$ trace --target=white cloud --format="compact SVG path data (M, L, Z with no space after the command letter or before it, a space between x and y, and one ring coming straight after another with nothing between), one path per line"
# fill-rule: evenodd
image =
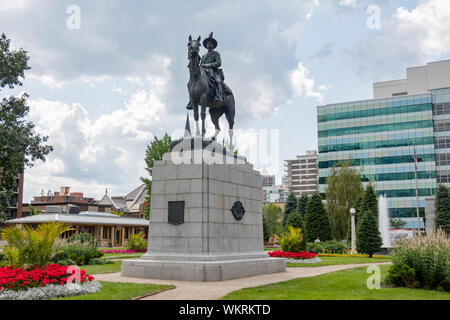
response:
M362 5L356 0L341 0L339 3L340 6L356 8Z
M446 0L429 0L423 1L414 9L410 11L403 7L399 8L392 22L395 28L398 38L404 36L410 39L413 38L416 45L422 54L426 59L433 59L450 52L450 1Z
M44 91L31 95L43 98L30 100L32 120L36 123L38 132L50 136L50 143L56 147L47 162L27 171L26 186L28 197L41 189L54 189L65 183L85 192L103 192L105 187L125 193L139 182L138 177L145 174L143 160L146 145L152 137L153 132L171 132L177 121L184 124L184 108L188 99L186 85L188 78L186 41L189 34L203 38L213 31L218 41L227 83L235 94L239 127L245 127L247 120L272 115L302 89L302 96L320 99L324 91L315 87L313 77L305 73L303 79L296 77L300 87L293 87L289 72L298 69L297 42L299 35L319 4L318 0L259 0L215 2L200 0L193 3L170 0L151 4L142 0L132 6L115 1L78 1L81 11L81 30L67 30L66 25L66 2L43 0L41 1L16 1L14 7L26 9L17 14L0 10L0 27L12 40L12 45L22 47L29 52L32 70L26 74L32 86L36 81L51 89L52 98L46 96ZM121 93L126 101L119 109L108 99L103 103L99 92ZM90 94L96 97L92 101L101 101L100 106L87 102L77 103ZM72 88L79 89L81 83L86 83L95 89L70 92ZM227 129L224 116L221 121L222 129Z
M405 72L405 68L425 64L432 61L450 58L450 2L446 0L421 0L415 8L411 10L402 7L398 8L393 16L383 21L381 30L371 31L363 38L358 41L354 47L348 50L348 54L352 57L352 65L361 77L375 81L383 80L393 77L397 77Z
M302 96L314 98L320 103L322 103L325 95L321 92L325 92L327 87L323 85L319 87L320 92L315 89L315 83L314 79L310 77L308 69L304 66L302 62L299 62L297 68L290 73L290 77L292 86L294 91L297 96Z
M7 0L0 0L0 11L5 11L22 10L26 7L29 2L29 0L13 0L15 1Z
M49 144L54 145L55 151L49 155L46 163L38 163L35 167L26 170L25 189L25 200L29 200L39 190L56 189L63 185L69 185L86 193L93 192L96 197L104 191L105 187L117 192L128 192L140 183L139 177L146 175L144 168L145 148L153 136L152 132L162 126L169 128L173 127L173 120L178 116L168 115L166 107L161 98L167 90L167 81L162 77L155 77L148 76L146 82L149 89L136 91L126 102L123 107L109 114L102 115L95 119L90 119L88 111L80 104L75 103L71 105L58 101L51 101L43 99L29 100L31 120L36 124L36 131L40 134L49 136Z

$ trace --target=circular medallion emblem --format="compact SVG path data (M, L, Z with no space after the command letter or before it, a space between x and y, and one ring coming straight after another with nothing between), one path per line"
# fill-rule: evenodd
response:
M231 209L231 211L233 215L236 220L241 220L243 217L245 213L245 209L240 201L236 201Z

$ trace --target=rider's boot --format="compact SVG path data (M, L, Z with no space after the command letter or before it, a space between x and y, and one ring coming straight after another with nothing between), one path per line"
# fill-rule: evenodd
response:
M191 110L193 110L193 107L191 102L189 101L186 107L186 109Z
M219 83L221 82L217 83L217 88L215 100L219 102L223 102L223 88L221 83Z

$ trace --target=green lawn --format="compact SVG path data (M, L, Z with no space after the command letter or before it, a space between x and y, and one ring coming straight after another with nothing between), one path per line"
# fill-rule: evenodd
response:
M365 266L353 269L340 271L309 278L300 278L284 282L239 290L231 293L222 298L225 300L450 300L450 293L426 290L399 288L394 288L368 289L366 283L369 276L366 272ZM381 270L381 279L385 278L389 266L380 266Z
M121 271L121 267L122 261L115 261L111 264L97 265L88 265L79 267L81 268L81 269L86 271L87 274L91 275L107 273L112 273L119 272Z
M142 284L124 283L110 282L106 282L100 281L103 287L101 291L97 293L85 295L68 297L55 299L53 300L130 300L134 298L163 291L173 288L175 286L164 285Z
M144 253L130 253L126 254L110 253L105 253L102 257L102 259L130 259L137 258L141 257Z
M384 258L375 258L353 257L328 257L319 257L322 261L321 263L303 264L287 263L287 267L312 267L325 266L334 265L353 264L376 263L385 262L389 262L392 260L388 255Z

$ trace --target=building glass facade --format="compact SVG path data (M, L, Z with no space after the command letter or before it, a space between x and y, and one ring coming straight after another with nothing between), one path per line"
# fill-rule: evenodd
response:
M387 195L390 216L404 219L407 223L406 228L417 228L414 150L415 143L418 162L418 186L420 215L424 217L425 198L434 195L437 183L437 177L450 179L450 105L448 113L437 116L433 114L445 112L447 106L443 101L447 98L445 93L441 91L411 96L401 96L389 98L318 106L319 181L319 191L324 194L326 187L326 178L330 175L332 167L337 163L350 160L355 168L361 172L364 187L372 180L378 195ZM435 149L435 135L436 117L444 124L438 140L438 145L447 147L447 138L449 143L449 149ZM441 164L446 165L437 167L437 156ZM439 111L436 110L439 103ZM439 154L436 150L442 150ZM447 131L447 121L449 126Z
M433 105L433 115L436 157L436 177L438 185L441 183L450 188L450 88L445 89L431 90Z

